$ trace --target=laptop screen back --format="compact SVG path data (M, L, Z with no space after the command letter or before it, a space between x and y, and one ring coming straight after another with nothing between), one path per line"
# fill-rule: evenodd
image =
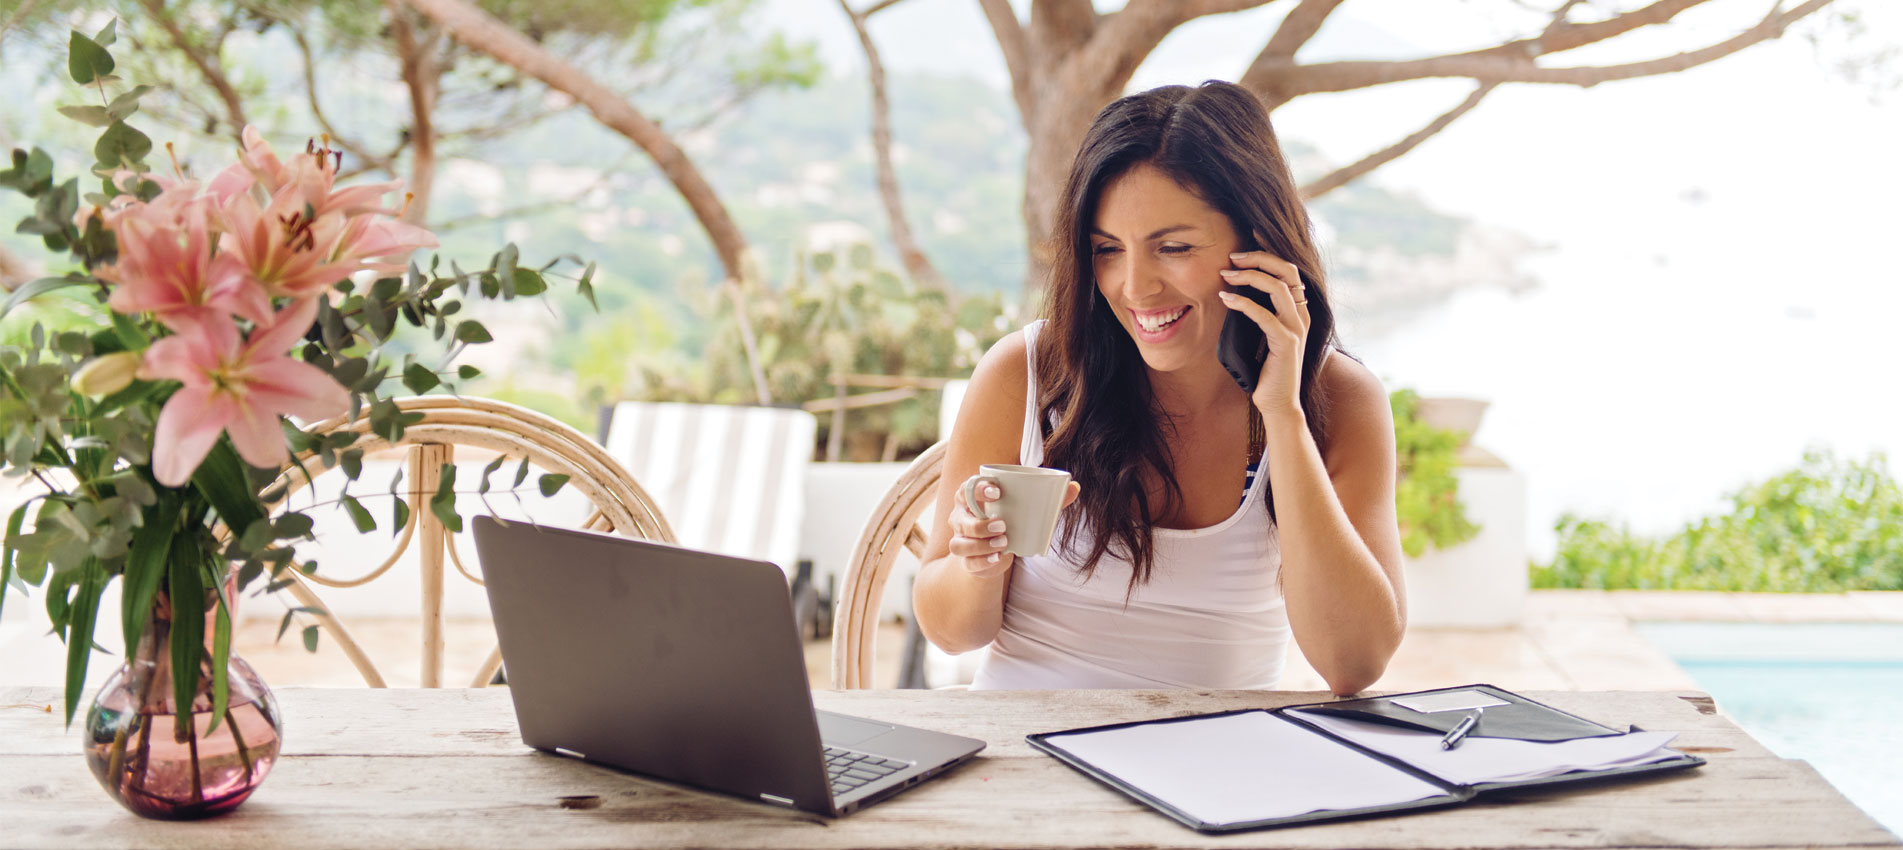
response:
M775 565L647 542L476 517L474 529L508 680L525 744L545 750L563 749L595 761L686 784L755 798L765 793L793 801L802 808L824 809L830 805L817 724L783 573Z

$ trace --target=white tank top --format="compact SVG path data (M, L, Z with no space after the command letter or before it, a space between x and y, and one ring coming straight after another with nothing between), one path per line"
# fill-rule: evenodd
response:
M1239 508L1221 523L1197 530L1153 529L1154 561L1150 580L1126 600L1133 565L1107 551L1088 580L1059 551L1066 524L1062 522L1049 552L1020 560L1011 579L1000 630L975 676L972 689L1156 688L1271 689L1279 682L1291 633L1279 584L1280 553L1277 534L1262 503L1268 476L1265 468L1250 486ZM1028 385L1020 464L1041 465L1044 456L1043 433L1037 410L1036 340L1043 321L1025 327ZM1090 535L1079 533L1080 548L1088 552Z

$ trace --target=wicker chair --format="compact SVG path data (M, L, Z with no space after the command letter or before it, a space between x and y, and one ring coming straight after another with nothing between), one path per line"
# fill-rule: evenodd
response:
M927 449L905 470L870 517L859 538L834 598L832 686L843 689L868 689L873 687L878 618L887 580L901 551L909 551L916 557L922 555L929 534L918 522L936 496L943 471L946 443L940 442Z
M453 463L459 445L526 459L544 471L569 475L568 486L586 497L594 506L584 528L673 543L675 536L653 499L602 447L569 426L541 414L510 404L477 398L438 395L398 399L402 412L423 414L422 420L407 427L403 439L394 444L372 433L368 420L340 417L314 424L310 430L318 434L352 430L360 435L353 446L369 453L397 447L407 447L406 489L413 508L394 551L381 565L358 577L343 579L291 570L286 573L295 580L286 588L301 604L324 612L312 615L338 645L371 687L385 687L384 678L341 622L327 610L313 585L341 588L363 585L389 572L413 542L420 542L422 585L422 686L442 687L443 657L443 585L445 556L465 578L481 586L482 580L464 567L453 536L425 504L438 487L443 463ZM317 457L307 452L298 456L273 485L286 488L271 506L281 505L330 469ZM480 687L490 684L501 664L500 649L493 649L469 686Z

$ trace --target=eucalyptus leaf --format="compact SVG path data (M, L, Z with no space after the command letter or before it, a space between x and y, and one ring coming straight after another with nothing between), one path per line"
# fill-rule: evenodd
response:
M308 516L299 512L287 512L275 520L272 524L272 534L277 539L293 539L310 537L314 528L314 521Z
M239 538L239 544L243 550L254 553L260 551L270 544L272 537L272 524L268 519L260 518L249 524Z
M369 512L355 497L345 495L340 497L340 502L348 513L360 533L367 533L376 530L376 522Z
M94 154L98 162L109 167L116 167L124 164L141 162L152 149L152 143L149 137L122 121L114 121L100 137L94 148Z
M491 342L493 338L484 326L476 320L463 320L456 325L455 338L459 341L474 344Z
M80 106L64 106L58 107L58 112L63 115L94 127L106 127L123 116L115 116L110 113L108 107L103 106L84 105Z
M76 31L72 31L69 40L69 73L74 82L83 85L93 84L100 76L109 74L116 68L113 58L98 42Z
M514 296L519 297L533 296L545 292L548 287L542 275L535 271L527 268L517 267L513 273L513 288Z
M519 254L517 246L508 242L495 258L492 269L497 279L507 284L515 281Z
M404 369L403 382L412 393L421 395L438 386L441 382L437 375L425 365L418 363L413 363Z
M435 493L429 500L429 509L449 531L461 533L463 524L461 518L455 509L455 500L454 483L457 469L453 464L445 463L441 466L439 485Z
M498 455L483 468L478 491L480 495L489 492L491 475L508 460L507 455Z
M595 262L590 262L585 269L578 283L578 290L589 302L594 312L599 313L600 309L593 290L592 281L596 268Z
M147 85L139 85L113 98L105 108L107 113L112 120L120 120L136 112L139 108L141 97L153 91L154 87Z
M313 653L317 650L319 639L317 626L308 626L304 628L302 633L303 643L307 651Z
M562 488L570 478L566 474L551 473L540 476L538 480L538 489L544 497L552 496Z

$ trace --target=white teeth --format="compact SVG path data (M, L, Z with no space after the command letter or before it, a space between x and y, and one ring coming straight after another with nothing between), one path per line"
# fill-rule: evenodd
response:
M1186 312L1187 308L1185 307L1166 314L1140 315L1136 317L1137 324L1146 331L1155 332L1174 323Z

